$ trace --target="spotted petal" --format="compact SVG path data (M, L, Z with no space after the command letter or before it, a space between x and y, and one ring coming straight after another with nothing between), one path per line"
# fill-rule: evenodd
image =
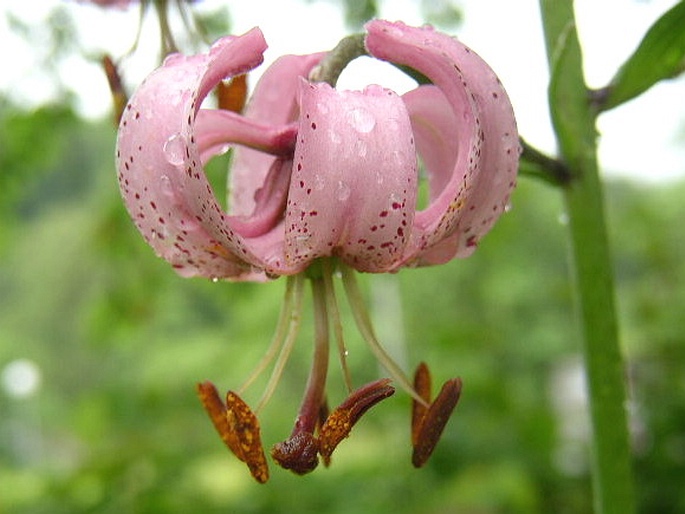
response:
M432 191L430 204L416 215L410 248L405 255L406 262L430 263L433 259L429 254L433 248L435 259L442 262L454 256L465 257L471 253L482 236L487 233L508 203L510 193L515 184L519 152L518 136L512 107L504 89L494 73L482 59L460 42L429 27L413 28L400 23L375 20L367 24L366 46L371 54L377 58L414 68L426 76L440 89L445 99L432 106L425 102L410 100L413 120L420 118L439 131L446 119L436 112L438 106L449 107L458 123L454 132L455 158L449 166L442 158L430 172L437 177L434 182L443 186L440 191ZM419 150L425 157L439 150L440 139L419 144Z
M310 72L324 57L326 53L317 53L308 55L287 55L279 57L264 73L257 84L245 111L245 116L253 120L266 124L280 126L296 122L299 112L298 100L299 78L308 76ZM256 207L255 194L262 184L275 159L273 156L248 147L239 147L235 151L229 177L229 205L232 214L243 215L250 215Z
M226 113L197 113L203 100L221 79L245 73L261 63L266 45L260 29L254 29L242 36L221 38L207 53L188 57L178 54L173 55L140 86L128 105L120 125L117 154L120 187L129 213L148 243L182 275L242 279L257 279L264 276L263 270L281 273L298 270L268 270L269 262L283 263L283 232L276 232L287 189L295 133L293 124L272 125ZM285 157L270 157L270 165L261 176L259 189L253 192L253 202L260 207L259 212L249 212L243 215L229 216L217 201L202 167L203 162L221 145L222 141L242 143L269 149L273 153L290 154Z
M362 271L379 272L388 270L399 260L404 250L415 211L416 185L416 161L414 143L408 114L401 98L392 91L371 85L363 91L338 91L325 84L313 84L302 82L301 87L301 109L299 133L286 213L286 257L292 264L308 261L321 256L338 255L350 265Z

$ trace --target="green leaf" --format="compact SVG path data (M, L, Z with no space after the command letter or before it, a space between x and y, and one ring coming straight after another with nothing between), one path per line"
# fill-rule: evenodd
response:
M606 100L601 106L603 110L608 110L632 99L641 94L658 82L665 79L672 78L685 71L685 1L681 1L668 11L652 25L631 57L624 63L610 83Z

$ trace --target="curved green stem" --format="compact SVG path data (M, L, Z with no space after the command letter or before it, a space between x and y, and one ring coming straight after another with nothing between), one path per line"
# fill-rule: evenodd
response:
M353 60L357 58L368 54L365 47L364 40L365 34L355 34L343 38L337 45L310 74L310 80L314 82L326 82L334 88L340 75L346 66Z
M582 58L571 0L540 0L540 4L551 73L549 96L551 115L562 157L573 177L563 190L569 219L570 237L572 246L577 308L583 329L583 347L593 433L593 481L595 512L599 514L630 514L635 512L630 448L627 425L625 375L619 343L614 298L613 274L605 221L602 187L597 160L596 113L590 102L582 71Z
M533 147L521 138L520 143L522 149L519 174L525 175L541 179L553 185L560 186L566 185L572 180L572 176L571 172L565 164L561 161L545 154Z

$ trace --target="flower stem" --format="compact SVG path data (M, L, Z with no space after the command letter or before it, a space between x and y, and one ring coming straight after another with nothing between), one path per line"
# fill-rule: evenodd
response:
M625 407L626 398L624 369L618 339L618 327L615 310L613 276L605 223L602 188L597 160L596 113L592 107L582 73L582 56L575 25L572 0L540 0L540 4L551 73L549 96L552 119L562 156L573 177L564 189L572 246L577 308L583 327L583 347L593 433L593 481L595 512L599 514L630 514L635 512L630 448Z
M522 150L519 174L523 174L541 179L553 185L560 186L567 185L572 178L571 174L567 167L562 161L550 157L533 147L524 140L520 138L520 142Z
M340 75L346 66L353 60L361 56L368 55L364 42L365 34L353 34L342 39L337 45L310 74L310 80L314 82L326 82L334 88Z

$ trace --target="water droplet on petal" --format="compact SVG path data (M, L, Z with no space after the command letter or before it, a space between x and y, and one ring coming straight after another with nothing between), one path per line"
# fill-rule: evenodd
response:
M398 119L394 118L390 118L387 120L387 124L390 130L397 131L399 131L400 127L400 123Z
M396 150L394 150L392 156L393 162L395 166L403 166L407 165L408 160L406 156L403 152Z
M184 162L186 143L187 145L185 138L179 133L168 138L163 147L163 152L167 161L174 166L181 166Z
M230 37L224 37L219 39L212 44L210 48L209 55L214 57L218 53L230 43L234 38Z
M172 197L174 196L174 191L172 186L171 181L168 176L164 175L160 177L160 188L162 193L167 196Z
M358 156L362 158L366 157L368 150L368 146L366 142L362 140L357 140L355 144L355 151Z
M394 37L398 37L400 38L405 36L405 32L400 28L394 25L388 25L388 26L383 29L383 30L389 34Z
M264 260L267 268L272 267L272 268L276 268L280 267L281 257L279 254L274 254L267 256Z
M321 114L325 115L328 114L329 110L329 106L324 102L318 102L317 105L318 110Z
M367 133L373 130L376 124L375 118L373 114L364 108L355 108L347 113L347 121L356 131L363 133Z
M341 141L341 135L336 131L332 129L329 129L328 133L330 141L335 144L339 144Z
M350 197L351 193L351 189L349 185L343 181L339 181L337 189L337 197L339 201L346 201Z
M187 59L185 55L178 53L174 53L167 55L163 62L164 67L177 65L181 63Z

